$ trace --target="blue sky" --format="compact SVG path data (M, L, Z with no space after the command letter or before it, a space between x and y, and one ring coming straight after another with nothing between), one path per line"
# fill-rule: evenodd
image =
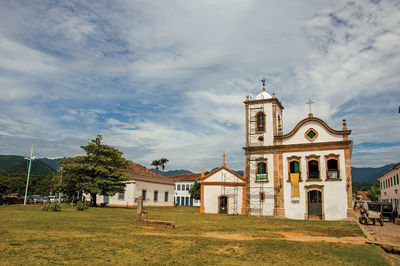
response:
M268 78L267 91L275 93L285 107L283 117L284 133L291 131L295 124L307 116L308 106L304 103L310 98L314 101L313 110L314 116L324 119L332 128L341 129L342 118L346 118L354 145L352 166L378 166L398 162L400 157L400 127L398 110L400 103L400 4L396 1L214 1L14 1L0 0L0 154L27 155L33 142L36 157L55 157L74 156L82 154L80 147L98 134L104 135L104 142L121 150L127 159L149 166L152 160L165 157L170 160L166 169L187 169L199 172L202 168L211 169L221 164L220 154L228 153L227 166L233 169L242 169L244 165L244 108L243 101L248 94L254 96L261 91L260 78Z

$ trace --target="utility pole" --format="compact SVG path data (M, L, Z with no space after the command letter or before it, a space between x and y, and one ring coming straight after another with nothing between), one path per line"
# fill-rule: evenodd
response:
M33 152L33 143L31 147L30 157L26 157L23 159L28 160L29 160L28 172L27 177L26 188L25 192L24 205L26 205L27 199L28 188L29 182L30 172L31 168L32 160L35 160L35 158L36 157L32 156Z

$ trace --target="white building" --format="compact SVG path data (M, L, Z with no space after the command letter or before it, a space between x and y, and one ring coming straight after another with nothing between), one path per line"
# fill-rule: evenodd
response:
M124 193L118 193L113 196L97 196L97 202L106 204L108 206L115 206L136 207L135 199L140 196L144 198L143 205L148 207L152 206L157 207L174 207L174 182L162 175L154 172L138 164L132 163L124 173L129 177Z
M245 197L245 178L239 175L226 167L225 160L225 153L222 166L207 175L204 175L204 169L201 178L201 202L200 211L201 213L226 214L245 214L245 206L246 202Z
M200 200L196 200L190 196L189 191L189 189L193 187L195 181L200 179L200 174L190 173L184 173L186 174L181 174L169 177L175 181L175 193L174 197L176 206L177 205L184 206L194 206L199 207L200 205Z
M391 168L391 169L380 177L378 179L380 182L381 193L380 198L381 201L391 202L393 206L393 208L399 209L400 191L399 174L400 176L400 162L396 164Z
M310 114L296 125L289 133L283 134L283 107L280 101L273 95L268 94L263 86L263 91L253 99L248 96L245 101L245 114L246 136L245 144L246 174L246 208L245 212L247 215L280 216L295 219L301 219L318 218L328 220L338 220L353 217L352 200L352 183L350 163L353 142L347 138L351 132L347 129L345 119L341 130L335 130L330 127L322 120L313 116L310 102Z
M245 101L245 116L246 136L244 149L246 166L243 178L228 169L224 165L201 179L201 212L210 213L220 213L286 217L293 219L307 219L314 218L328 220L339 220L353 217L352 200L352 183L350 162L353 143L348 137L352 131L347 129L345 119L341 130L335 130L330 127L322 120L313 116L310 102L310 114L287 133L283 135L283 106L277 98L267 93L263 86L263 91L253 99L248 96Z

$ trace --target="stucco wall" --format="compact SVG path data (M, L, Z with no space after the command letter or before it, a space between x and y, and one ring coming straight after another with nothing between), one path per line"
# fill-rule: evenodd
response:
M301 126L296 133L292 136L282 141L282 144L286 145L287 144L293 144L310 143L310 141L305 137L305 133L306 133L308 129L313 128L318 134L318 135L313 142L314 143L323 142L338 141L342 141L344 136L340 135L335 135L326 130L324 126L323 126L319 123L315 121L309 121Z
M286 217L294 219L304 219L307 212L306 208L307 202L306 186L315 185L323 185L323 204L323 208L326 220L336 220L345 219L347 216L347 198L346 179L344 153L344 150L329 150L325 151L311 151L307 152L285 153L283 155L284 197L285 213ZM287 182L288 178L288 162L287 158L294 155L301 157L301 174L302 180L299 184L300 199L293 202L291 195L292 195L292 182ZM325 155L332 154L339 154L339 175L341 180L330 181L326 181L326 172ZM320 156L320 172L322 181L306 181L307 175L306 156L311 155L312 154Z
M253 215L272 216L274 208L274 183L273 160L273 154L266 154L262 155L250 155L250 171L249 175L250 179L250 214ZM256 182L257 164L256 160L262 158L260 157L264 158L263 162L267 163L268 182ZM260 192L265 192L265 198L263 202L260 202Z
M189 204L190 206L190 201L191 195L190 197L189 191L186 190L186 186L189 185L189 189L194 185L195 181L176 181L175 184L175 198L179 197L180 199L180 203L181 203L181 198L183 197L186 199L187 196L189 199ZM194 200L193 198L193 206L199 207L200 205L200 200ZM182 185L184 185L185 186L185 190L182 190ZM180 190L177 190L177 186L179 185L180 186ZM185 204L178 204L181 205L185 205Z
M174 184L169 185L159 184L139 181L135 181L135 183L128 183L125 189L125 194L124 200L118 200L118 193L115 195L109 198L108 204L115 206L136 206L135 198L142 195L142 189L147 189L147 195L144 201L144 206L174 206ZM97 196L97 203L104 203L104 196ZM158 189L158 201L154 201L154 191ZM168 201L164 201L165 194L164 193L168 190Z

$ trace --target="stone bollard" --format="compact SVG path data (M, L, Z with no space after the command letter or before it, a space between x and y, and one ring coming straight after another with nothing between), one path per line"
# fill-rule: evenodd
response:
M140 196L135 199L135 202L137 202L137 207L136 220L138 221L142 221L146 220L147 216L147 212L145 210L144 212L143 204L143 200L142 196Z

